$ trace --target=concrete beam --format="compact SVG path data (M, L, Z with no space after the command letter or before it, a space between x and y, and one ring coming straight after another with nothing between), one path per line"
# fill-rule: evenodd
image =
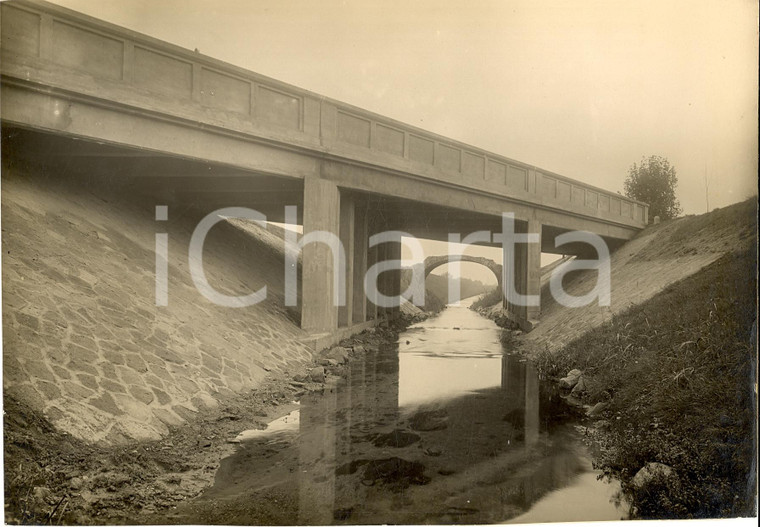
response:
M318 174L318 158L257 142L250 137L217 127L209 126L145 112L128 112L116 102L106 104L85 97L79 98L57 93L31 90L3 80L0 93L2 122L30 129L59 133L66 136L91 139L95 141L136 148L260 172L292 178L302 178Z
M503 212L512 212L518 220L536 219L545 225L551 225L567 230L584 230L593 232L605 237L626 240L633 238L640 228L569 210L565 211L550 207L542 208L536 204L525 201L519 201L506 197L501 197L474 189L467 189L437 181L428 180L381 170L330 161L323 164L323 177L330 180L343 187L385 196L403 201L397 205L411 215L410 222L414 223L414 218L424 219L426 207L445 208L468 212L474 216L486 215L500 217ZM399 223L403 227L405 222L400 218ZM452 229L459 230L456 225Z

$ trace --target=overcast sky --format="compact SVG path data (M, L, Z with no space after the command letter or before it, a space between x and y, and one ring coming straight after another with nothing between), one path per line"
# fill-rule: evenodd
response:
M710 209L741 201L757 192L758 5L755 0L578 0L574 1L498 0L439 1L243 0L54 0L56 3L293 84L426 129L528 163L614 191L621 191L629 166L652 153L666 157L676 168L679 180L677 195L686 214L706 212L705 175L709 182Z

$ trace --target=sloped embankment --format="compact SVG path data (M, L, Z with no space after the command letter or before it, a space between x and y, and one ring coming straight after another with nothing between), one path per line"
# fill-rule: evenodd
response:
M549 377L561 377L575 368L583 373L569 398L577 404L585 403L595 421L590 431L601 447L597 465L620 479L637 515L646 518L697 518L753 515L756 491L756 466L755 451L757 315L756 199L697 217L689 217L646 230L641 236L622 248L613 271L613 304L618 301L614 316L589 309L570 310L547 317L544 333L524 338L540 370ZM572 319L573 311L578 311L576 325L563 331L556 325ZM635 305L625 309L627 291L632 291ZM590 277L576 276L573 286ZM537 343L544 344L543 350L529 347ZM667 276L671 282L659 292Z
M728 253L739 250L754 242L756 229L756 199L698 216L689 216L649 227L611 255L611 306L601 308L596 302L587 306L566 308L553 299L547 283L541 288L541 320L537 327L522 338L523 347L530 350L557 351L570 342L635 305L640 305L672 284L693 274ZM571 273L565 278L564 287L568 294L578 296L587 292L596 284L597 271Z
M204 256L205 270L210 284L226 294L245 294L267 285L267 299L258 305L236 309L217 306L205 299L194 287L188 271L188 242L197 221L206 213L167 198L169 221L155 221L156 199L147 199L146 178L77 176L50 173L40 168L3 167L2 195L3 361L4 393L43 413L57 428L84 440L111 444L162 437L170 428L192 419L200 408L215 407L220 399L259 385L269 372L293 372L311 360L311 354L301 340L305 335L293 320L297 315L283 307L283 257L274 237L258 239L225 222L214 227L207 238ZM155 306L155 232L169 233L169 305L163 308Z

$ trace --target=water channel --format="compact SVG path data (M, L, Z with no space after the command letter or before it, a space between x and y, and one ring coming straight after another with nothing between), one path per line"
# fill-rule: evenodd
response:
M396 345L351 362L349 376L321 394L304 395L297 410L270 424L266 430L244 433L239 451L222 462L214 485L200 499L215 504L221 523L316 524L431 524L619 520L627 514L616 498L618 487L598 480L568 411L552 388L540 381L532 364L502 350L499 327L468 309L468 300L402 332Z

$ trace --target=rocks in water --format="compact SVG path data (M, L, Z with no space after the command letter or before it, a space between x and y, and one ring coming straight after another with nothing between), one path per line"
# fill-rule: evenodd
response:
M402 448L415 443L420 440L420 436L416 434L397 429L385 434L381 434L376 437L373 443L376 447L385 447Z
M587 405L584 405L582 401L577 397L572 394L568 394L567 396L562 397L566 404L572 407L580 409L587 408Z
M587 392L587 386L586 382L585 377L581 375L574 387L572 388L571 393L574 397L581 397L583 393Z
M559 384L561 388L571 389L577 384L580 379L582 375L581 371L577 369L572 369L564 378L560 379Z
M410 426L413 430L420 431L428 431L443 430L448 427L448 416L446 410L433 410L429 411L421 411L414 415L410 420Z
M337 360L330 358L326 358L328 359L321 359L317 362L322 366L329 367L336 367L340 364Z
M35 486L32 490L32 497L35 503L43 505L46 504L51 504L55 503L56 498L54 497L52 492L50 488L41 486Z
M599 402L587 411L586 415L590 417L595 417L601 415L604 410L609 406L609 402Z
M600 419L594 423L594 428L598 430L606 430L610 429L611 425L610 421L609 421L605 419Z
M328 361L332 360L334 363L334 365L346 363L348 361L350 354L350 349L340 346L334 346L326 350L323 350L320 354L321 359L320 359L319 363L322 364L322 361Z
M655 485L664 485L673 488L680 486L680 482L675 472L670 466L656 462L649 462L637 472L631 481L633 488L639 491Z
M362 345L354 345L353 348L354 353L358 353L357 354L366 352L365 351L365 347Z
M319 366L311 369L309 375L310 379L314 382L321 383L325 382L326 375L325 368L321 366Z

